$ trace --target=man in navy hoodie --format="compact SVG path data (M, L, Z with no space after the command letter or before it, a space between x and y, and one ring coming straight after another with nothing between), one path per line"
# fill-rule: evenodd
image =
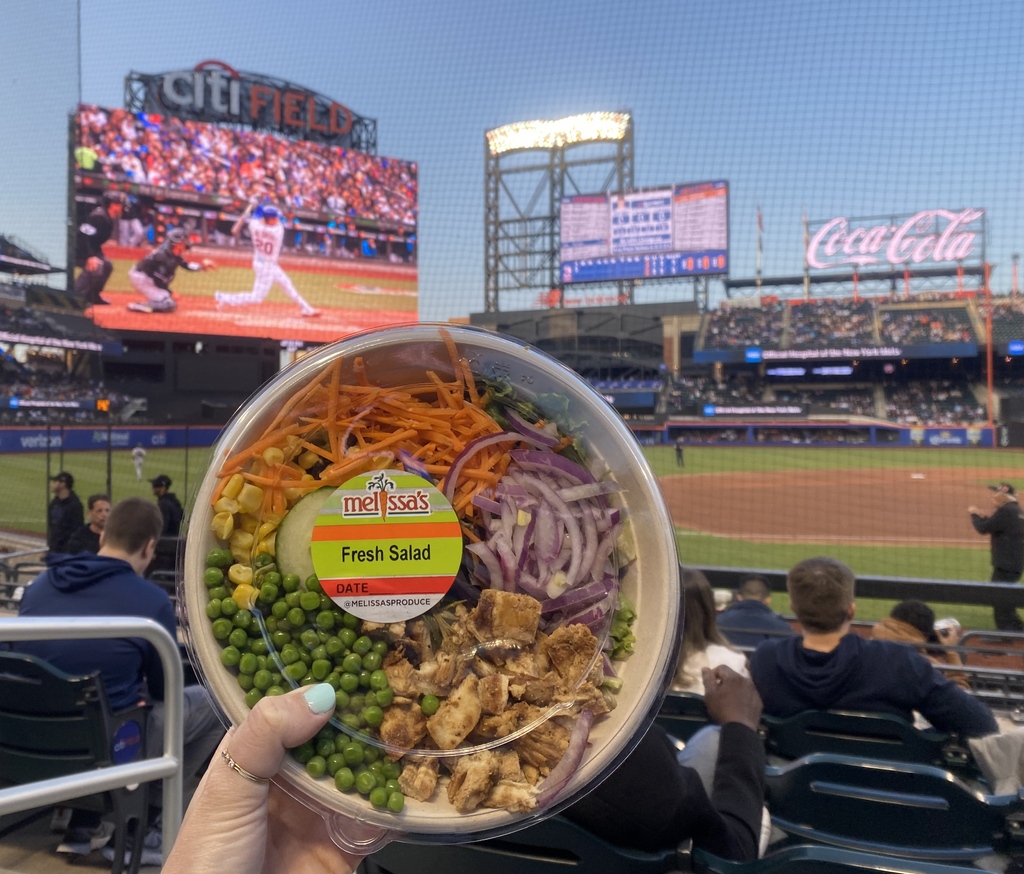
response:
M114 505L105 525L98 554L57 555L48 561L48 568L25 589L18 615L39 617L122 616L153 619L176 640L175 613L166 591L142 576L154 556L163 526L163 517L153 502L134 496ZM120 710L144 698L154 703L148 717L147 756L162 754L164 707L164 670L153 644L141 639L112 638L108 639L27 641L15 643L14 649L44 659L68 674L83 675L99 669L112 710ZM224 732L205 689L197 685L184 688L183 732L184 736L183 766L186 779L199 771L218 744Z
M732 645L746 649L753 649L765 640L781 637L793 636L794 632L789 623L771 610L771 591L766 581L757 574L746 578L737 590L735 602L718 615L715 624Z
M804 631L802 637L765 641L750 659L750 674L763 700L765 713L782 718L808 710L845 710L892 713L911 721L916 710L935 728L974 738L999 731L990 709L949 680L911 646L895 642L867 639L849 632L855 612L854 594L855 578L849 567L833 558L822 557L805 560L791 569L786 579L791 606Z

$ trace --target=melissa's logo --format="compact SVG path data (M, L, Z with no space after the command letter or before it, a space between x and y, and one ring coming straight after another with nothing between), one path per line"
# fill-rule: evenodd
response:
M367 480L364 493L355 492L346 494L342 497L342 516L346 518L363 518L378 516L385 522L389 515L400 516L425 516L431 513L429 492L424 488L406 489L398 489L396 483L384 470Z

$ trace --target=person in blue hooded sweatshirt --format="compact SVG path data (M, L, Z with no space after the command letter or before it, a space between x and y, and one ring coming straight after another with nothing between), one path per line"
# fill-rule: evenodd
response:
M19 609L19 616L38 617L125 616L155 620L176 640L176 626L173 606L165 590L142 576L154 557L164 520L155 504L138 496L121 501L112 508L100 538L100 552L50 556L47 569L26 588ZM13 644L14 650L40 657L70 675L84 675L99 670L112 709L117 711L144 699L153 704L148 716L147 756L162 754L164 709L164 670L154 645L141 639L112 638L26 641ZM205 688L195 685L184 688L183 731L184 737L183 766L186 779L198 773L225 734Z
M937 729L976 738L999 731L991 710L940 673L926 657L903 643L863 638L849 631L855 612L855 577L849 567L833 558L821 557L804 560L789 571L786 582L792 608L802 628L802 636L764 641L750 658L750 675L762 698L765 714L783 718L809 710L847 710L894 714L912 722L915 710Z

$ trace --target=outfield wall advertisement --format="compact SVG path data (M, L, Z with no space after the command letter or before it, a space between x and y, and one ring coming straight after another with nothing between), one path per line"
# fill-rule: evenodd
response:
M103 450L110 448L128 450L140 444L145 448L204 448L212 446L222 431L219 427L195 426L190 427L146 428L102 427L0 428L0 453L16 453L52 450L74 451Z
M741 346L728 349L713 349L695 350L693 356L695 363L742 363L755 364L766 362L834 360L895 360L903 358L959 358L978 357L978 347L977 343L943 343L943 344L864 346L842 346L805 349L769 349L753 346Z
M374 155L325 143L294 140L281 135L144 112L81 105L73 121L75 227L70 262L76 265L74 284L95 324L107 329L246 336L321 343L364 329L417 321L418 298L417 239L418 208L418 166L413 162ZM144 259L160 247L173 229L185 232L190 249L156 267ZM118 214L92 220L107 207L110 191L125 201ZM82 280L83 269L107 273L92 283ZM109 234L97 261L93 242Z

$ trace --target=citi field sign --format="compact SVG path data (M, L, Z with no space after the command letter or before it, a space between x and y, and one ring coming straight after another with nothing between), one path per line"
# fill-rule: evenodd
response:
M809 238L805 255L808 266L813 269L826 269L847 266L859 268L884 267L901 270L914 267L956 263L976 265L984 259L984 209L968 208L954 211L941 209L927 210L908 215L885 218L855 218L837 217L808 224Z
M373 151L376 144L376 121L359 116L345 105L298 85L263 75L238 71L222 61L206 59L193 68L154 74L130 72L125 80L128 109L138 112L146 112L205 122L239 124L339 146ZM367 136L373 141L367 149Z

